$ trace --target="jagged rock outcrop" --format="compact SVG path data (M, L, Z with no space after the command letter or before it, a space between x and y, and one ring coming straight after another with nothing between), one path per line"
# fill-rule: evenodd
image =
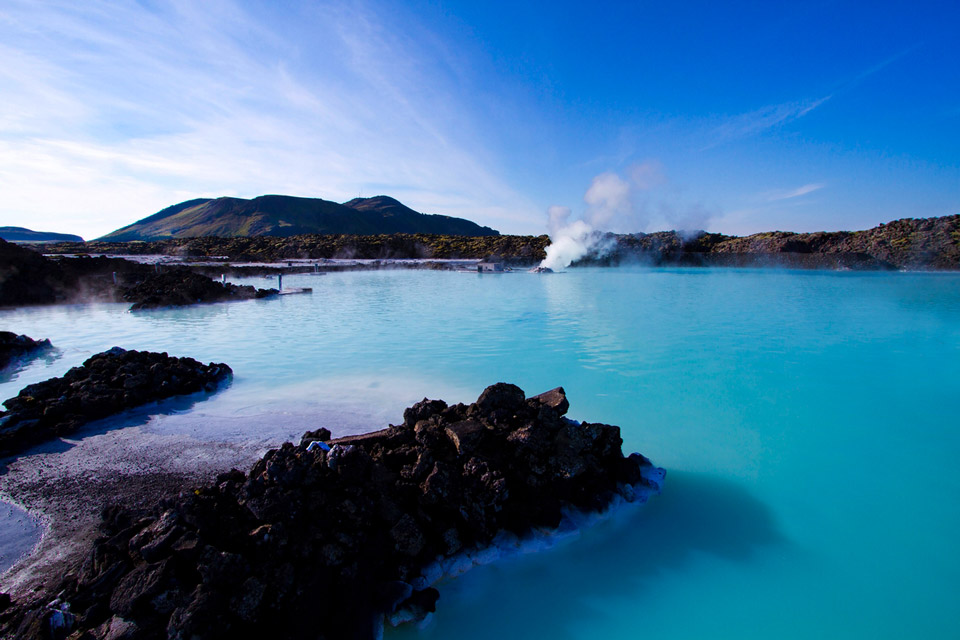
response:
M221 363L203 364L191 358L170 357L165 353L129 350L115 347L91 357L80 366L70 369L65 375L27 386L16 396L5 401L6 411L0 412L0 456L6 456L48 439L68 434L81 425L151 402L180 395L213 390L232 375L230 367Z
M35 340L25 335L18 335L12 332L4 331L0 331L0 369L7 367L12 361L29 357L52 349L52 345L49 339Z
M184 306L199 303L208 303L262 298L277 294L277 289L258 289L252 286L218 282L186 268L167 268L162 271L148 275L142 280L133 285L124 287L121 292L123 299L133 303L131 310L136 310L175 306Z
M569 406L562 388L527 399L518 387L501 383L486 389L476 403L452 405L426 399L405 411L403 423L377 432L332 440L326 428L307 433L298 446L289 443L269 452L246 474L236 470L220 475L213 484L162 502L151 514L110 508L103 511L102 533L83 565L31 601L15 602L0 618L0 635L86 640L111 638L187 640L247 637L353 639L376 638L385 617L395 622L418 619L433 611L439 594L431 585L448 562L461 567L488 550L560 524L566 510L596 511L620 499L639 500L658 490L663 474L641 455L622 456L619 427L571 421L563 416Z

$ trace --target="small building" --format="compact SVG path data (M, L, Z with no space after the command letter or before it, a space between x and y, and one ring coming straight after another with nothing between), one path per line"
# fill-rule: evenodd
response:
M496 262L481 262L477 264L477 273L499 273L504 271L503 264Z

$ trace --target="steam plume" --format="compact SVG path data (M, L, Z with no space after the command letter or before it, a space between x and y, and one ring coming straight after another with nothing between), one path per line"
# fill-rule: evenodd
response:
M649 194L668 183L661 164L656 159L630 166L625 177L613 172L606 172L595 176L583 197L587 207L581 219L571 220L572 212L569 207L551 206L548 210L548 225L551 243L546 249L546 256L540 266L559 271L589 254L598 257L606 255L616 245L604 231L634 232L648 229L651 220L681 229L680 234L686 239L691 233L682 229L692 229L691 224L703 229L712 216L701 204L676 206L665 199L651 204Z
M546 256L540 266L549 268L555 271L565 268L573 262L587 254L590 250L594 243L594 232L591 226L582 220L577 220L560 228L555 232L551 232L551 243L546 249Z

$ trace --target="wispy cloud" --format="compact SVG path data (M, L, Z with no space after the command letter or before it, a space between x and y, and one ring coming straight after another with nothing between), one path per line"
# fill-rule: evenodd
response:
M745 113L724 118L721 123L713 128L709 135L710 141L704 148L709 149L725 143L757 135L801 118L818 108L828 101L832 96L828 95L817 99L770 105Z
M854 86L869 77L881 71L888 66L896 62L919 48L923 44L918 42L890 56L876 64L866 69L862 72L858 74L852 79L845 83L844 88L849 88Z
M387 192L421 210L467 216L508 231L535 226L542 215L501 176L472 119L471 106L451 84L462 69L447 69L428 38L417 38L417 24L401 29L383 23L377 11L361 3L330 4L255 16L228 0L201 3L177 2L155 10L132 4L93 0L77 5L48 5L12 0L0 21L0 189L0 221L23 224L30 213L30 225L97 236L184 198L200 196L286 193L338 199Z
M862 71L854 77L838 85L828 95L818 98L768 105L752 111L723 118L721 122L713 128L709 135L710 141L704 148L709 149L725 143L758 135L802 118L821 106L838 94L851 89L864 80L877 73L909 54L919 47L919 43L899 52Z
M767 194L765 198L767 202L775 202L800 197L819 190L827 186L823 183L810 183L791 190L773 192Z

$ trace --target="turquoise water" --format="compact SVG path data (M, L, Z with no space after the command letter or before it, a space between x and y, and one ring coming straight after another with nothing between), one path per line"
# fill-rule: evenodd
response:
M135 314L116 304L0 311L1 328L53 340L60 357L35 362L0 385L1 397L13 396L24 384L62 373L94 352L117 345L227 362L236 371L233 386L187 411L151 422L153 430L182 430L206 439L290 437L308 427L327 425L343 433L400 421L403 406L424 396L471 402L488 383L511 381L533 394L562 384L569 394L572 417L621 425L626 449L641 451L669 471L663 494L648 504L584 533L581 539L558 549L475 570L443 587L439 611L429 628L388 633L392 638L665 638L956 637L960 622L960 495L958 411L960 396L960 276L948 274L874 274L729 270L622 270L578 270L551 276L392 271L287 277L284 285L314 287L313 295Z

